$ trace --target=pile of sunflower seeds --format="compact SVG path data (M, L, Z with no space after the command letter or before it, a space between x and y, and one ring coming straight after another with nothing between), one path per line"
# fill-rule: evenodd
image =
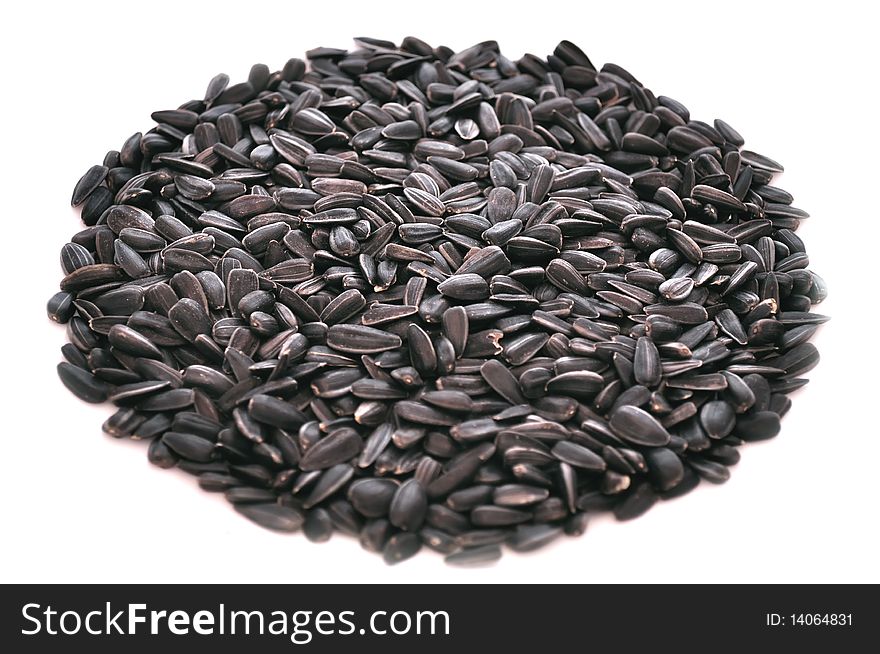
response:
M158 126L132 136L84 174L72 196L86 226L60 251L64 278L48 305L49 317L68 326L59 378L80 399L119 406L103 427L112 436L147 440L150 462L195 474L202 489L223 493L240 513L269 530L302 531L316 542L343 531L393 564L428 546L457 564L485 563L500 557L502 543L517 551L533 550L564 534L581 534L593 512L610 511L621 521L639 516L657 502L727 478L742 443L770 438L819 355L809 340L825 317L808 311L827 294L795 230L807 213L792 206L792 195L769 184L781 165L748 149L730 124L694 121L680 101L656 95L618 65L596 68L578 46L563 40L546 60L530 54L511 62L491 40L457 52L409 37L400 44L359 37L354 51L319 47L275 72L255 64L247 81L234 84L223 73L210 81L204 98L152 114Z

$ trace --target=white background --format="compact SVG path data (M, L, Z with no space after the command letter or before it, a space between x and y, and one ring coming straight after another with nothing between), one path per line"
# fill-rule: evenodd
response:
M153 2L143 3L14 3L3 10L1 136L0 140L2 252L0 487L0 582L164 582L783 582L880 581L877 553L880 450L878 418L878 162L876 22L850 2L819 3L731 2L415 2ZM832 295L818 310L835 318L815 338L824 359L795 401L777 440L745 447L729 483L716 488L706 483L688 497L659 505L638 521L619 523L596 518L587 533L531 555L506 554L498 564L484 569L452 569L430 552L391 569L346 536L321 545L259 529L234 513L221 496L201 492L191 476L150 466L143 444L115 441L100 432L111 407L83 404L63 388L55 372L65 331L46 320L43 306L61 278L57 251L80 226L68 200L77 178L131 133L151 127L150 113L202 95L207 81L221 70L242 81L253 62L264 62L274 70L314 45L351 47L351 37L362 34L399 41L409 33L458 49L494 37L511 59L527 51L545 56L562 37L578 42L597 65L611 60L629 69L652 90L684 101L697 119L725 118L746 137L747 146L782 162L788 171L779 181L812 216L801 228L815 270L826 278ZM260 9L269 7L275 15L261 23Z

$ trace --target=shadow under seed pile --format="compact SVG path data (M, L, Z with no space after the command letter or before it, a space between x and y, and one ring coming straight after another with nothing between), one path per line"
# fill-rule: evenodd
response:
M490 40L458 53L408 37L401 46L362 37L353 51L319 47L274 73L256 64L246 82L230 85L226 74L211 80L205 98L152 114L159 126L134 135L83 176L72 195L86 225L61 251L62 290L49 301L49 317L68 326L60 380L81 399L120 406L103 427L110 435L148 440L150 461L196 474L202 489L224 493L239 512L264 527L325 541L335 531L352 534L391 563L413 556L424 544L458 564L489 562L501 555L501 543L522 552L585 529L588 514L609 509L621 520L639 516L659 499L686 494L702 480L724 482L743 442L775 437L792 392L819 358L809 339L825 317L808 312L826 293L795 231L806 213L791 206L792 196L769 183L782 166L743 147L742 137L724 121L696 122L680 102L653 94L624 69L608 63L598 72L579 48L563 41L545 61L530 54L513 63Z

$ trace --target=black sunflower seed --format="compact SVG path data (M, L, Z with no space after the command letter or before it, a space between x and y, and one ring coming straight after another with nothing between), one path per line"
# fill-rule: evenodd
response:
M62 362L57 365L58 374L63 384L75 395L86 402L99 403L107 399L110 386L106 383L98 379L88 371L66 362Z
M61 291L51 297L47 304L47 314L50 319L59 323L67 323L73 316L76 310L73 296L69 293Z
M351 459L360 453L364 445L363 440L354 429L347 427L342 427L333 431L306 450L299 463L299 467L305 471L322 470Z
M633 364L633 374L635 379L638 383L648 387L653 387L660 383L662 376L662 370L659 351L653 341L647 337L640 337L636 342Z
M627 520L635 518L641 515L651 508L656 502L659 497L648 482L644 482L631 489L623 500L614 507L614 515L619 520Z
M415 555L421 548L422 542L417 534L405 532L401 532L390 537L382 551L383 560L390 565L399 563Z
M657 488L662 491L668 491L682 482L685 472L684 464L677 454L668 448L659 447L648 450L645 454L649 475Z
M450 277L438 284L437 290L444 295L457 300L468 301L476 301L488 298L490 294L489 285L485 279L479 275L472 273L466 274L457 274Z
M480 373L489 385L494 390L503 398L512 404L525 404L527 402L514 375L500 361L494 360L489 360L481 366Z
M95 265L95 259L91 252L82 245L75 243L67 243L62 248L60 255L61 267L65 274L69 274L76 270L85 266Z
M775 437L778 433L780 429L779 415L772 411L756 411L742 415L737 418L734 430L734 434L746 441L752 441L763 440Z
M237 504L235 509L240 513L260 526L274 531L287 532L297 531L303 525L305 518L301 510L294 507L273 503Z
M415 532L424 521L428 506L428 500L424 490L418 480L410 479L399 486L396 491L390 504L388 514L391 524L406 531Z
M386 516L399 485L393 480L389 479L374 478L357 480L350 485L347 496L353 507L360 513L366 517L371 518Z
M497 487L493 493L490 489L492 500L496 505L511 507L532 505L546 500L549 496L550 491L545 488L538 487L519 484L509 484ZM448 501L452 501L451 495Z
M398 348L402 342L399 336L394 334L366 326L340 324L331 326L327 333L327 345L336 350L343 352L355 354L368 354L381 352Z
M500 527L523 523L531 519L531 514L525 511L507 507L487 505L474 508L470 513L470 519L472 524L478 527Z
M213 460L215 453L215 443L199 436L193 434L168 431L162 436L162 440L166 446L179 456L190 461L201 462L207 462Z
M736 415L733 407L725 401L711 401L704 404L700 411L700 422L707 435L711 438L720 439L731 433L737 421Z
M546 384L546 389L548 392L561 394L581 398L591 398L597 394L604 386L604 380L600 375L592 371L584 370L579 371L565 372L549 379Z
M74 189L71 200L71 206L77 206L84 202L87 198L106 178L109 170L105 165L95 165L90 168L77 183Z
M421 327L416 324L410 324L407 330L407 339L410 358L413 367L422 375L429 375L435 372L437 365L437 354L433 344L429 336Z
M335 528L328 512L322 508L316 508L306 514L305 520L302 527L304 535L312 542L318 543L325 542L331 538Z
M456 552L447 555L444 560L448 565L465 566L480 566L489 564L500 559L502 552L500 547L496 544L485 545L472 547L466 547Z
M313 507L334 494L346 485L352 477L354 473L354 468L350 465L346 463L342 463L333 466L324 471L307 496L303 501L302 507L308 509Z
M629 405L624 405L617 408L611 415L609 425L616 435L628 442L636 445L653 447L666 445L670 439L670 435L654 417L642 409Z
M572 466L594 472L600 472L604 471L606 467L606 463L601 457L585 447L569 441L560 441L553 446L551 453L558 459Z

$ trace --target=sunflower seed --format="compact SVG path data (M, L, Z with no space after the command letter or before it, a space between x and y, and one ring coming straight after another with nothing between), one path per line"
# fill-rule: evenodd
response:
M490 294L489 286L485 279L479 275L471 273L469 274L457 274L448 278L437 285L437 290L444 295L451 298L464 301L476 301L488 298Z
M411 479L398 486L389 507L389 521L395 526L407 531L416 531L424 520L428 505L427 495L417 479Z
M305 520L303 513L295 508L273 503L265 504L239 504L235 507L237 511L260 526L271 530L283 532L291 532L296 531L302 527Z
M375 478L373 479L359 479L350 485L347 496L353 507L364 516L369 518L382 517L387 515L393 499L398 489L398 485L394 480Z
M417 535L412 533L403 532L391 536L382 552L383 558L386 564L393 565L401 562L415 555L421 549L422 543L420 539Z
M753 411L737 418L734 434L746 441L753 441L769 439L777 435L780 429L779 415L771 411Z
M87 198L106 178L109 170L105 165L95 165L90 168L77 183L73 192L71 200L71 206L77 206L84 202Z
M517 484L508 484L506 485L497 487L492 494L492 500L496 505L511 507L532 505L543 501L549 497L549 489Z
M643 514L655 504L658 498L657 495L649 483L641 483L630 490L624 500L614 507L614 515L619 520L627 520L635 518Z
M448 565L465 566L480 566L488 564L498 560L502 554L501 548L496 544L490 544L481 546L464 548L457 552L447 555L444 560Z
M653 387L660 383L662 376L662 371L659 353L656 346L650 338L644 337L640 337L636 342L635 352L633 362L633 372L635 380L640 384L649 387Z
M63 361L57 365L58 374L63 384L75 395L86 402L97 403L104 402L108 398L109 385L101 381L88 371Z
M685 472L684 466L678 455L668 448L659 447L648 450L645 454L649 475L659 490L664 491L670 490L682 482Z
M397 349L402 343L400 337L394 334L366 326L338 324L330 327L327 333L327 345L332 348L341 352L356 354L368 354Z
M605 470L606 464L602 458L587 448L569 441L560 441L553 446L551 453L558 459L572 466L594 472L601 472Z
M165 445L174 452L181 457L188 460L198 462L206 462L210 461L214 458L215 450L215 444L211 441L192 434L168 431L162 436L162 440Z
M356 431L347 427L343 427L332 432L307 450L300 461L299 466L304 471L322 470L347 461L358 455L363 447L363 441Z
M616 435L627 442L637 445L649 447L656 447L666 445L670 439L670 435L656 419L644 410L630 405L624 405L619 407L612 413L609 425Z

